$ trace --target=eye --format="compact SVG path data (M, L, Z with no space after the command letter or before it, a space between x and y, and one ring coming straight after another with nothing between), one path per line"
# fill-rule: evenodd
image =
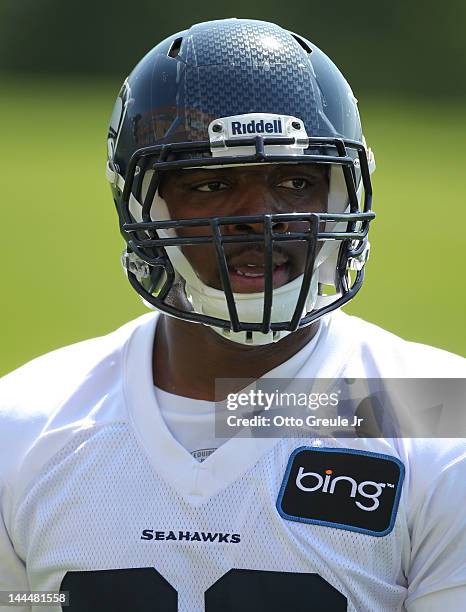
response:
M210 193L217 192L227 188L227 184L220 181L209 181L211 182L201 184L194 187L195 190L198 191Z
M308 180L304 178L292 178L283 181L277 185L279 187L297 191L305 189L307 187L312 186Z
M310 181L304 178L299 177L295 178L292 178L285 180L278 184L278 187L284 188L297 191L303 190L307 187L311 186Z

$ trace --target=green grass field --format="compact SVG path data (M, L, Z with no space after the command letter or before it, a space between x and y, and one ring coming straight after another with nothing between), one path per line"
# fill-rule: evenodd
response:
M0 97L0 176L3 261L2 274L0 375L34 357L63 345L105 333L145 310L120 269L119 258L122 248L117 219L104 174L107 123L119 83L27 81L3 80ZM372 253L364 288L347 310L407 338L460 353L466 352L464 280L462 276L465 258L464 222L466 149L466 112L461 108L423 101L367 100L361 106L367 140L375 151L378 169L374 177L374 207L378 216L372 231Z

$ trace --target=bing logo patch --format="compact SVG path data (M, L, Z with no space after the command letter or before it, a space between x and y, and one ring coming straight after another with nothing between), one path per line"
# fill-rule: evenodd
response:
M294 451L290 457L277 502L277 510L284 519L355 531L374 536L384 536L391 532L394 526L399 503L404 475L404 466L396 457L372 452L347 449L300 447Z

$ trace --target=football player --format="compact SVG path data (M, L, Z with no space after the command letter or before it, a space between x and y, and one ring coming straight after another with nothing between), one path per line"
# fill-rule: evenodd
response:
M214 401L238 396L250 381L465 377L464 361L453 354L408 342L339 310L362 286L369 249L368 232L373 219L371 174L376 164L363 136L356 99L340 71L313 43L276 25L259 21L229 19L198 24L161 42L144 57L124 83L115 104L109 128L107 173L126 246L122 261L128 280L149 307L156 309L109 335L55 351L31 362L3 379L1 384L0 439L0 590L69 592L70 610L189 612L303 610L342 612L466 610L465 441L450 439L324 435L310 428L305 435L263 436L244 429L220 436L214 419L229 409Z

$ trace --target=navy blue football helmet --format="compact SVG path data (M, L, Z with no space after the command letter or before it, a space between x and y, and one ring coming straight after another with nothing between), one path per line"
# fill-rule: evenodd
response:
M302 327L306 326L352 299L362 285L369 246L367 238L370 221L374 218L370 174L376 164L364 140L356 100L347 82L331 60L311 42L274 24L253 20L229 19L198 24L159 43L139 63L124 83L114 106L108 137L107 177L110 182L126 247L123 262L129 281L147 304L174 317L210 326L226 338L246 344L268 344ZM172 218L158 188L164 171L255 164L299 164L324 164L328 170L329 188L326 212L293 211L243 217L206 215L187 219ZM264 290L258 293L234 293L230 284L228 253L230 243L251 242L264 254ZM301 242L305 249L302 275L275 289L272 283L274 249L288 241ZM186 246L210 243L218 264L221 289L204 284L186 256ZM233 235L226 230L231 224L254 225L255 234ZM300 231L275 232L278 221L300 221Z

